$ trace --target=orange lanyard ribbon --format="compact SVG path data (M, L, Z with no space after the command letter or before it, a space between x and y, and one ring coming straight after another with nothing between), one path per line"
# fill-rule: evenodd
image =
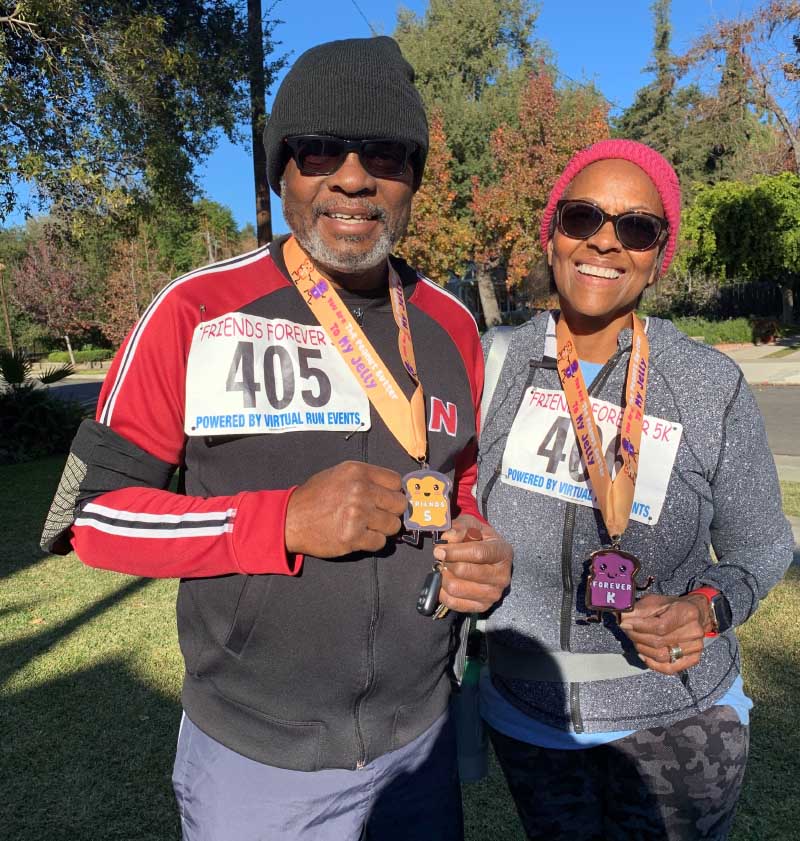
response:
M424 393L418 378L406 303L401 281L393 267L389 263L389 287L391 304L398 330L398 346L404 367L417 387L410 400L406 398L393 376L333 287L317 270L292 235L284 244L283 253L290 278L307 303L313 314L391 432L412 457L421 463L425 461L427 448Z
M613 481L603 453L602 443L593 415L588 392L582 374L572 335L563 315L559 317L556 327L557 349L557 366L577 441L601 514L613 543L617 544L627 526L633 504L643 426L649 364L649 344L641 321L633 314L633 343L627 370L625 404L620 427L620 454L622 465Z

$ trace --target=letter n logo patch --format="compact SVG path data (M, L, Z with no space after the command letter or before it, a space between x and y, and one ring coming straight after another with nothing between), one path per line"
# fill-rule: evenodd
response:
M445 403L438 398L431 396L430 417L428 431L437 432L444 430L450 437L456 437L458 423L457 410L457 404L449 402Z

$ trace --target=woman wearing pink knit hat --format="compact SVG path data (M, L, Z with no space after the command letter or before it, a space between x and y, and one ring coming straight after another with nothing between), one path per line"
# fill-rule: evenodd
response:
M552 189L541 223L541 237L561 309L543 313L516 330L484 336L487 365L478 491L482 512L515 549L511 588L486 621L489 667L481 680L481 711L529 839L726 839L745 773L750 702L743 689L735 627L746 621L792 560L793 538L781 508L777 476L759 411L738 367L723 354L688 339L669 322L635 315L642 293L666 271L675 252L680 220L680 187L672 166L656 151L632 141L608 139L576 154Z

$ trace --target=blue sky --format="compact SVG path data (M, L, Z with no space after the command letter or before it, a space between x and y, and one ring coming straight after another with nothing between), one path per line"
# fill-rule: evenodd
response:
M649 62L652 46L652 19L649 0L540 0L540 11L535 34L553 49L560 72L576 80L592 79L610 101L623 108L632 102L636 90L648 81L641 69ZM421 15L427 6L426 0L355 0L364 17L352 0L279 0L272 16L285 21L275 29L275 37L283 43L276 49L296 57L313 45L338 38L370 36L370 30L364 16L380 34L391 34L395 26L398 8L403 5ZM255 221L254 195L248 150L223 142L201 169L201 184L209 197L230 207L239 225ZM672 0L673 50L682 51L711 20L736 16L757 6L755 0ZM272 194L273 232L286 232L278 198Z
M553 51L560 71L574 80L591 79L611 102L623 108L631 103L636 90L648 81L642 70L649 60L652 47L652 20L649 0L539 0L540 13L536 27L536 37L546 42ZM427 0L338 0L277 0L271 17L284 21L275 30L275 38L282 42L275 50L295 58L311 46L328 40L371 35L367 20L378 33L391 34L395 26L398 8L404 6L421 15L427 6ZM208 197L231 208L239 226L256 221L249 148L233 146L223 138L217 149L199 170L200 184ZM736 16L753 8L757 0L672 0L673 50L680 53L711 20ZM278 198L272 195L273 233L286 232ZM8 224L21 223L20 219L8 218ZM275 90L275 85L268 98L268 110Z

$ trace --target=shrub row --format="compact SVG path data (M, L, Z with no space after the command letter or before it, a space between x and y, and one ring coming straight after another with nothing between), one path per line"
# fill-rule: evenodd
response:
M671 319L677 328L688 335L694 337L701 337L704 342L711 345L726 343L735 343L766 342L770 341L780 334L780 326L775 319L757 318L738 318L719 321L710 321L701 317L679 317Z
M76 363L80 363L102 361L111 359L113 355L113 351L109 349L93 349L91 350L84 350L74 351L74 355ZM48 361L52 362L61 363L70 362L69 353L65 351L53 351L48 354Z
M0 393L0 465L30 461L50 455L69 452L71 442L81 421L86 415L86 410L77 402L58 399L47 389L16 388Z

